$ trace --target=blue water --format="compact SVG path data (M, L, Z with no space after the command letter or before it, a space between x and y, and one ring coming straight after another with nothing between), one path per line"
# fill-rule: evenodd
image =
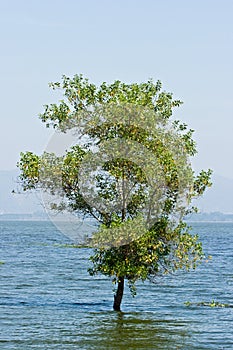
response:
M64 236L49 222L0 222L0 235L1 239L0 260L4 262L0 267L0 349L67 349L104 349L223 349L233 349L233 307L222 308L201 306L194 304L202 301L209 302L213 300L223 303L233 305L233 223L193 223L193 231L199 233L206 253L212 255L212 260L202 264L195 272L177 274L158 279L155 284L139 283L137 296L132 298L127 288L122 305L123 313L116 313L112 311L113 294L111 281L101 276L93 278L88 275L87 269L90 265L88 258L91 253L90 249L75 249L69 247L70 241ZM189 307L185 305L186 300L194 303Z

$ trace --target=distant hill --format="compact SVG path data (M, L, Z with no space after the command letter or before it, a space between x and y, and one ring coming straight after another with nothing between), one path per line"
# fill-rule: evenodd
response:
M44 209L43 208L38 198L35 194L29 194L25 193L19 194L12 194L13 189L17 190L18 185L17 182L18 170L13 170L11 171L0 171L0 213L10 213L14 214L16 213L20 214L40 212ZM201 199L197 200L195 204L199 207L201 212L212 212L233 213L233 179L228 179L222 176L215 175L213 178L213 186L206 191L205 195Z
M185 221L192 222L233 222L233 214L229 214L218 212L211 212L207 213L205 212L201 212L199 213L194 213L190 215L187 216Z
M15 214L16 213L20 214L31 213L43 210L42 206L40 205L39 200L35 194L30 194L26 193L18 194L17 192L19 185L17 184L18 170L13 170L11 171L0 171L0 213L4 214L9 213ZM12 193L12 190L15 190L16 193Z
M195 204L198 206L201 212L216 212L229 213L233 213L233 179L229 179L218 175L213 175L212 180L213 184L211 188L208 188L202 198L198 199Z

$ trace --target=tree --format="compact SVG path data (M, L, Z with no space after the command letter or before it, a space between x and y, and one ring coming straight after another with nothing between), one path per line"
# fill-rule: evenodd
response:
M173 108L181 105L181 101L173 99L172 94L163 91L159 80L156 84L151 80L140 84L136 83L128 84L116 81L112 84L103 83L98 87L91 83L80 74L71 78L63 76L62 81L49 84L54 89L62 89L65 99L56 104L46 105L40 119L47 125L65 134L70 130L76 131L77 141L63 156L45 152L39 156L30 152L22 153L18 166L21 170L20 181L24 191L39 188L53 196L59 196L60 202L50 202L52 209L61 211L66 209L95 219L98 224L96 231L88 242L95 249L90 259L93 264L89 272L92 276L99 273L109 276L117 287L114 297L113 310L120 310L124 289L124 283L127 279L132 295L136 294L135 282L139 280L154 280L159 275L177 270L194 268L204 257L201 244L198 240L198 236L190 234L190 229L183 220L186 215L196 210L191 204L193 199L203 194L207 186L211 185L210 180L211 170L203 171L195 176L188 158L196 154L196 147L192 137L193 130L189 130L186 124L172 119Z

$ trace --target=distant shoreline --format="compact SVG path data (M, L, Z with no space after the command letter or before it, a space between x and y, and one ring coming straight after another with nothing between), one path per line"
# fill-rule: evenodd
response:
M199 213L190 215L190 217L185 218L185 222L190 223L202 222L205 223L232 223L233 221L233 215L232 213L228 213L214 212L208 213L202 212L204 213ZM37 222L46 221L52 221L45 212L36 212L34 213L4 213L0 214L0 221L39 221ZM61 221L63 221L62 219L61 217Z

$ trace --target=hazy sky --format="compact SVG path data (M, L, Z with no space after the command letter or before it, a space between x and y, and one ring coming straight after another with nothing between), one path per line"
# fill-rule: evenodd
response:
M0 95L1 99L0 170L14 169L19 156L20 151L31 150L41 154L49 139L51 134L37 118L38 113L42 112L44 104L57 101L61 97L48 89L48 82L60 80L62 73L71 76L81 72L97 85L103 81L111 82L116 79L128 82L142 82L151 77L155 80L160 79L163 83L163 88L184 101L184 105L176 111L176 117L186 121L190 127L196 130L195 135L199 152L194 163L196 170L203 168L212 168L216 173L233 179L233 163L232 159L233 139L233 0L63 0L27 0L0 0L0 19L1 55L0 74L1 78Z

